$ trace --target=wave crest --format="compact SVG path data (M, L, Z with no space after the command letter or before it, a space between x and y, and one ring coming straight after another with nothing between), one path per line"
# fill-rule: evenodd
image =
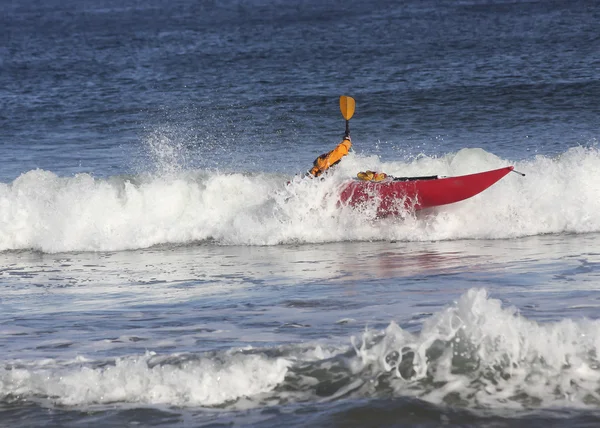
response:
M227 245L273 245L285 243L311 243L362 240L401 240L412 241L462 239L498 239L552 233L583 233L600 231L600 155L597 149L573 148L556 158L538 157L532 160L515 163L515 167L528 175L524 178L512 174L474 198L414 216L376 221L374 207L364 207L359 211L337 205L341 185L359 170L372 169L395 175L462 175L512 164L480 149L465 149L441 158L420 157L408 163L398 162L382 163L377 157L363 157L352 154L324 180L294 179L271 173L244 174L201 171L170 171L161 175L146 175L100 179L87 174L79 174L73 177L60 177L48 171L35 170L25 173L9 184L0 184L0 250L36 249L46 252L119 250L143 248L159 244L178 244L208 240Z

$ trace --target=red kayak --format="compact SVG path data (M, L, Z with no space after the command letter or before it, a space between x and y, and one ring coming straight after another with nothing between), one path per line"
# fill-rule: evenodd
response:
M341 204L357 207L363 204L369 204L374 200L377 207L378 215L382 216L395 215L406 210L414 211L458 202L474 196L491 186L513 170L513 166L463 176L440 178L436 176L395 178L389 177L379 182L354 180L343 188L340 199Z

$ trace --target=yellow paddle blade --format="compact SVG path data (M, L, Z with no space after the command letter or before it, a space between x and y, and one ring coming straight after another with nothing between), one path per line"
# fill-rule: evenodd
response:
M353 116L355 109L355 101L352 97L346 96L340 96L340 109L343 116L346 120L351 120L349 119Z

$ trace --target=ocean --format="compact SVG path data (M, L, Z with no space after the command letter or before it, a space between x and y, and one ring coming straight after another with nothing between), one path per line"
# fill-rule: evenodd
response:
M319 0L47 0L1 1L0 12L0 427L283 427L600 427L600 105L600 3L589 0ZM511 173L479 195L459 203L381 219L373 206L339 206L339 190L360 171L369 169L397 176L458 176L512 165L526 176ZM303 177L315 158L340 143L346 125L338 107L340 94L355 97L357 109L349 124L354 150L320 180Z

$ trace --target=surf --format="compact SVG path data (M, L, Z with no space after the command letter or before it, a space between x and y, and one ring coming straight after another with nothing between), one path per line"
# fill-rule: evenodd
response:
M29 170L10 183L0 183L0 251L31 249L50 253L76 251L113 251L144 248L162 244L188 244L200 241L210 241L220 245L268 245L380 240L420 241L464 239L503 239L554 233L591 233L600 231L600 200L600 152L594 148L575 147L555 157L538 156L533 159L513 162L480 149L465 149L438 157L422 156L406 161L383 161L379 157L352 153L322 180L313 180L277 173L227 173L204 169L194 169L101 178L85 173L65 178L46 170ZM416 215L408 213L402 218L377 219L376 207L363 206L359 209L339 205L340 188L360 170L367 168L401 176L434 174L452 176L497 168L509 163L528 175L524 178L512 174L474 198Z
M350 337L342 345L324 342L283 345L275 347L250 347L199 353L156 353L152 351L109 358L92 359L83 355L70 359L13 360L4 362L0 370L0 399L7 402L17 399L31 399L43 406L61 405L81 408L94 405L126 407L130 402L137 405L198 406L221 409L245 409L285 403L324 403L343 399L413 399L435 405L498 412L554 408L597 409L600 403L597 391L600 381L598 366L599 320L567 319L541 324L521 315L517 309L489 296L485 289L473 288L435 313L426 315L417 332L392 320L384 330L369 329Z

